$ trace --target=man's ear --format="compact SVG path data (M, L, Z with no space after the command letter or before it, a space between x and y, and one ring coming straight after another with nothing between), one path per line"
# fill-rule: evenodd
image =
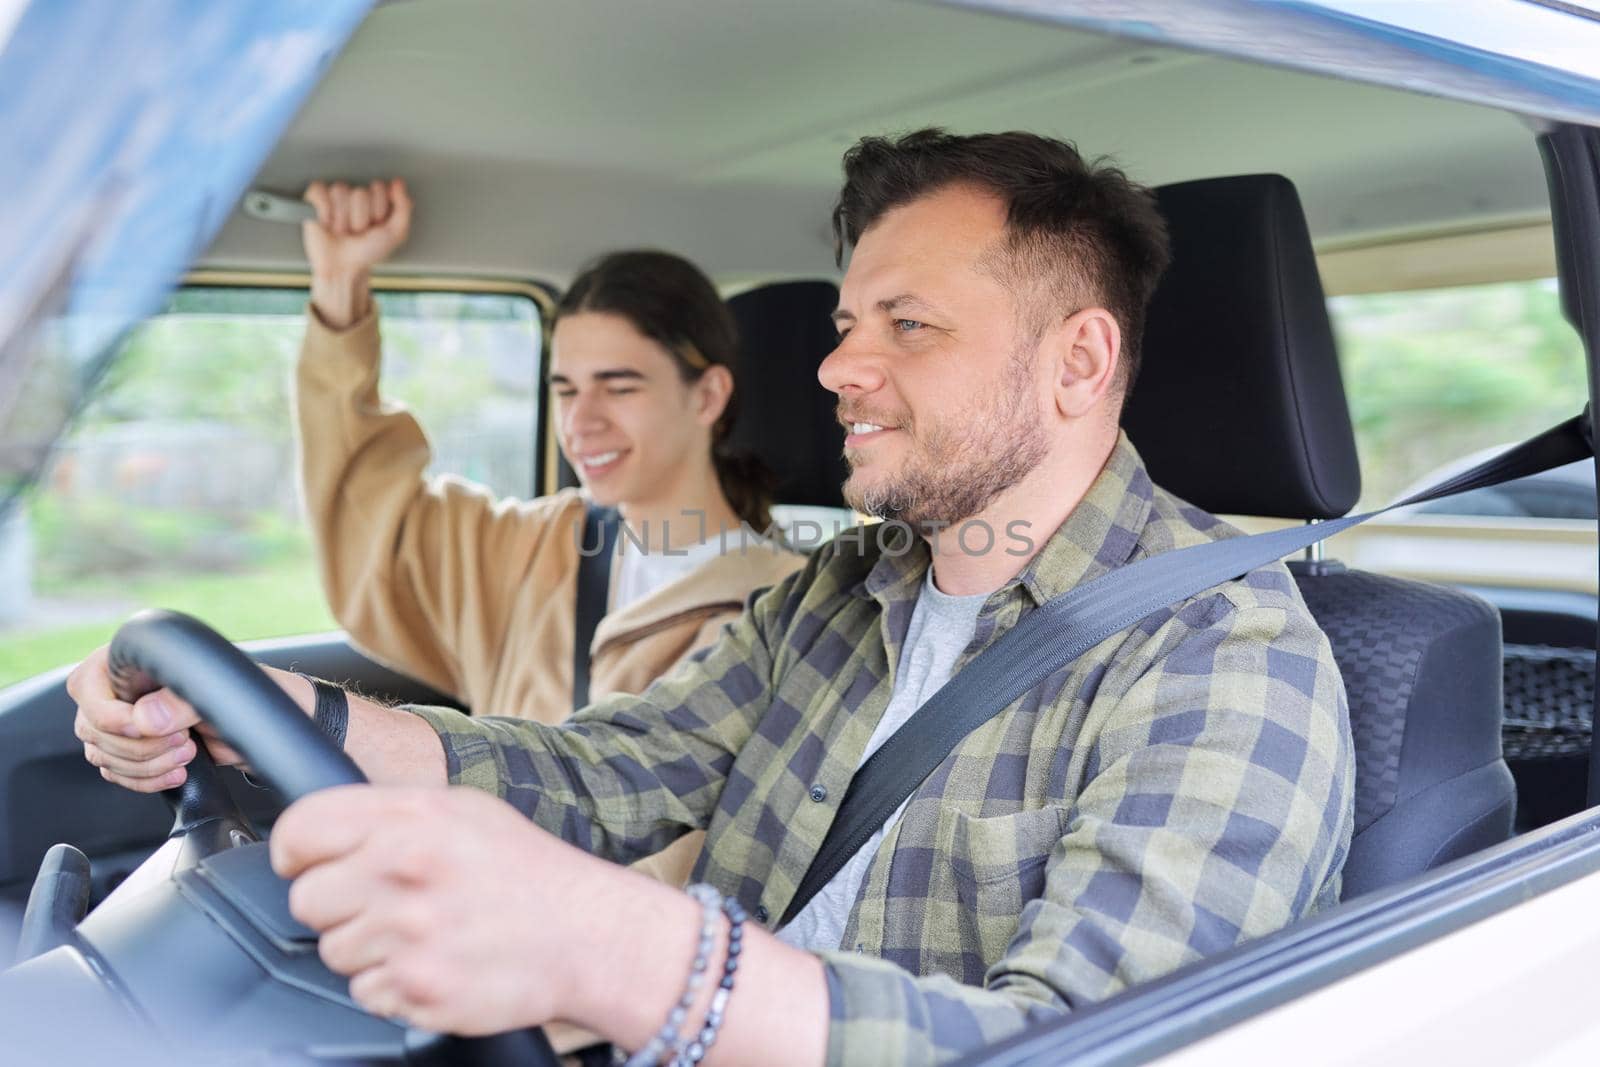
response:
M1046 334L1042 342L1043 352L1052 376L1051 385L1058 412L1068 418L1082 418L1099 408L1114 389L1121 356L1121 337L1119 325L1110 312L1103 308L1094 307L1082 310L1058 322Z
M714 364L706 369L694 385L696 400L696 421L705 426L712 426L721 417L731 398L734 390L734 379L729 368L720 364Z

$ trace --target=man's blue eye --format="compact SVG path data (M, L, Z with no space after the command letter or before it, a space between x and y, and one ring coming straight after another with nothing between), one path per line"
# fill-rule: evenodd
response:
M619 396L631 394L638 391L638 387L615 387L607 390L608 394L614 396Z
M915 320L905 319L893 319L894 329L900 332L911 332L920 328L925 325Z

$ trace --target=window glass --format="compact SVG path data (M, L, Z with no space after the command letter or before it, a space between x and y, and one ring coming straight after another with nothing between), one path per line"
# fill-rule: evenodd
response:
M1332 298L1329 303L1337 334L1363 475L1363 509L1378 506L1448 475L1581 411L1587 395L1581 342L1562 316L1555 281L1547 280ZM1507 485L1450 498L1424 506L1430 513L1528 518L1595 518L1593 467L1584 464Z
M334 629L318 580L298 495L291 408L292 374L304 326L305 290L200 286L176 292L163 312L134 331L57 450L45 478L0 525L0 686L73 661L103 642L129 614L147 606L193 612L233 641ZM436 449L432 471L457 473L506 495L535 493L541 338L538 305L525 295L428 292L379 294L384 336L383 391L413 408Z

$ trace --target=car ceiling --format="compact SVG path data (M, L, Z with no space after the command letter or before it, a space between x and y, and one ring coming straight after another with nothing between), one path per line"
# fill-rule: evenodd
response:
M833 273L827 222L843 150L859 136L939 124L958 131L1022 128L1075 141L1086 154L1110 154L1138 179L1153 183L1233 173L1277 171L1297 181L1320 248L1546 219L1544 181L1529 126L1500 111L913 0L558 0L393 0L375 8L264 166L258 186L295 193L313 178L408 177L419 207L412 239L393 264L398 272L564 280L597 251L624 246L662 246L693 257L722 282ZM207 267L296 268L303 264L295 228L234 216L204 260Z

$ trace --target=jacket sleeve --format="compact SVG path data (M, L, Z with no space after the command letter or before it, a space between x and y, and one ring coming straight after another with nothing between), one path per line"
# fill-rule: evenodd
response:
M1170 641L1117 699L1098 729L1089 771L1044 867L1044 892L1022 906L1015 937L978 989L943 975L916 976L889 961L846 952L823 952L831 1003L829 1064L943 1063L1200 958L1280 928L1330 902L1349 842L1353 772L1343 686L1321 633L1272 609L1233 610L1218 596L1208 625Z
M498 663L515 592L545 538L561 535L554 528L560 497L531 502L497 501L484 489L451 477L425 478L432 451L419 423L402 407L379 397L380 335L375 311L343 332L331 330L308 307L307 330L297 370L296 398L302 489L323 585L334 615L356 643L380 659L448 693L470 699L466 689L479 667Z

